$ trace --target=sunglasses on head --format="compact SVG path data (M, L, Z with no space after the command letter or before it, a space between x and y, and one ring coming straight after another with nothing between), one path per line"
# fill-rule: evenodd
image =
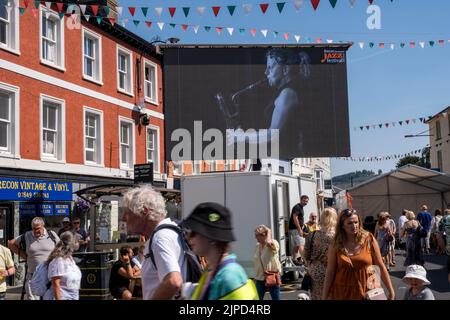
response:
M342 212L343 214L344 215L349 216L357 213L355 209L346 209Z

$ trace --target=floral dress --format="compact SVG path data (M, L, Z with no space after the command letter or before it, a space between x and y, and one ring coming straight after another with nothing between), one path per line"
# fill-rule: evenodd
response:
M317 301L321 299L327 266L327 260L328 248L334 237L334 230L329 231L319 230L308 235L305 246L304 257L307 263L308 272L312 279L312 299Z

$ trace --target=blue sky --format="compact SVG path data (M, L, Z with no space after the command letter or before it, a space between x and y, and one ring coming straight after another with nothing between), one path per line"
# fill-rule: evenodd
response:
M301 36L300 44L310 38L313 42L317 37L339 41L351 41L356 44L348 50L348 83L351 153L353 157L393 155L407 153L423 147L429 143L429 137L403 138L407 134L416 134L427 130L429 126L419 123L380 129L360 130L352 129L363 125L391 122L433 115L450 105L450 23L450 1L446 0L374 0L381 10L381 30L369 30L366 23L370 15L366 13L368 0L357 0L352 8L349 0L338 0L334 10L328 0L321 0L317 11L313 10L310 0L304 0L299 12L295 11L294 0L260 1L215 0L201 1L142 0L138 1L118 1L124 7L121 19L129 19L125 27L149 41L157 36L163 39L177 36L182 44L296 44L294 34ZM396 160L368 162L357 162L332 159L332 176L363 169L387 172L395 167ZM146 19L138 7L133 19L128 11L128 6L149 7ZM392 51L387 43L385 49L377 48L379 42L394 43L396 48ZM262 3L270 3L267 12L263 15L258 5ZM282 14L278 12L276 2L286 2ZM227 5L237 5L233 17L228 12ZM243 4L251 4L252 8L249 14L244 13ZM212 6L221 6L218 16L214 17ZM177 8L173 19L169 13L168 6ZM189 16L185 17L182 7L190 7ZM163 8L162 16L158 16L155 10L158 6ZM197 12L197 8L202 6L206 9L202 16ZM436 44L440 38L446 41L443 48ZM234 27L234 32L231 37L225 27ZM416 49L409 48L409 41L416 41ZM220 36L215 30L217 26L224 27ZM165 23L162 32L157 25L157 21ZM142 20L138 27L133 24L132 19ZM151 29L146 27L144 20L152 21ZM257 30L255 38L249 32L253 27ZM357 43L362 41L366 42L362 51ZM190 25L185 33L182 29L181 24ZM268 29L267 38L260 33L263 29ZM428 45L429 40L437 41L433 48ZM290 35L287 41L282 37L286 31ZM427 42L423 50L419 45L420 41ZM375 48L369 48L368 42L376 43ZM194 25L200 26L197 34L193 29ZM239 33L238 28L246 28L245 33ZM400 42L406 43L405 49L400 48ZM203 26L212 26L208 33ZM278 31L279 35L275 38L272 31ZM169 23L177 24L174 29Z

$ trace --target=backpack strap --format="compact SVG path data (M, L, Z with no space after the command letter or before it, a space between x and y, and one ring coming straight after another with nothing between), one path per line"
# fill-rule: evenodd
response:
M169 229L175 232L180 236L182 244L182 248L184 252L185 251L187 245L184 240L183 234L181 228L175 225L169 224L164 224L157 227L152 234L152 235L149 240L148 252L145 256L145 258L150 258L152 262L155 267L155 269L157 269L156 262L155 264L154 254L152 250L152 244L154 235L160 230L165 229Z
M54 243L56 246L56 238L54 232L50 230L47 231L48 235L48 239L49 237Z

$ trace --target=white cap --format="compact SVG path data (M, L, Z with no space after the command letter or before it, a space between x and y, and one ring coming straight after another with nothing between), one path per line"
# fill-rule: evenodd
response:
M65 222L69 222L70 224L70 218L68 217L64 217L62 221L64 223Z
M426 272L425 268L419 265L411 265L406 268L406 273L402 280L405 282L409 279L413 278L421 280L424 282L424 285L429 285L430 281L426 278Z

